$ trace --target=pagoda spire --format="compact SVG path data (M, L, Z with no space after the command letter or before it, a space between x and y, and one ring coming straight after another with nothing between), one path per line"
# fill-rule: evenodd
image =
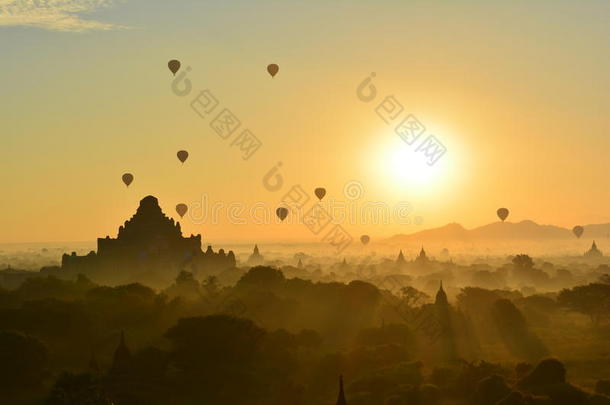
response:
M119 345L115 351L113 364L112 365L111 372L116 373L120 373L124 372L128 369L131 357L131 353L125 342L124 331L121 331L121 335Z
M252 254L248 257L247 264L251 266L256 266L261 265L264 263L264 259L263 255L260 254L260 251L257 244L255 244Z
M436 305L444 306L448 306L449 305L447 296L443 288L442 280L441 279L439 289L436 295L435 304Z
M396 261L398 263L405 263L405 259L403 253L402 249L401 251L400 249L399 254Z
M347 403L345 397L344 391L343 376L341 375L339 379L339 383L340 387L339 389L339 393L336 405L347 405Z

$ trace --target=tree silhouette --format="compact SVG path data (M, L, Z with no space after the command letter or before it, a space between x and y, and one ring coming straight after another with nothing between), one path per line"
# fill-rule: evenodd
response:
M532 269L534 264L532 258L526 254L517 254L512 260L513 265L518 268L521 269Z
M176 365L186 370L199 370L206 369L211 370L232 367L243 367L250 364L260 348L261 340L265 334L264 330L258 327L250 320L232 317L225 315L213 315L205 317L181 318L177 324L168 330L165 335L172 343L173 349L171 355Z
M571 289L565 289L561 291L558 297L558 302L562 305L567 307L575 311L585 314L589 316L594 325L598 325L601 319L607 317L610 313L610 284L593 283L585 286L578 286Z
M11 392L39 386L41 384L46 371L47 363L47 349L38 339L15 332L9 331L0 331L0 392Z
M548 350L540 340L529 328L524 317L521 313L511 301L506 299L500 299L495 302L492 308L492 315L498 329L505 345L510 352L518 357L530 360L537 360L548 354Z
M286 280L281 270L265 266L257 266L252 268L238 281L237 286L238 288L251 287L259 287L274 288Z
M103 391L101 382L97 376L89 373L78 374L66 373L62 373L56 382L47 400L44 405L111 405L111 402Z

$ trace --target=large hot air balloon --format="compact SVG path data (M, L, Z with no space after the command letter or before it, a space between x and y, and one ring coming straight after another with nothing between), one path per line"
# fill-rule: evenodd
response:
M280 219L282 221L287 217L288 213L288 209L284 207L280 207L276 209L276 214Z
M130 173L126 173L122 175L122 180L127 187L133 182L134 178L134 176Z
M584 231L584 228L581 226L575 226L572 231L578 239L579 238L581 237Z
M323 199L326 193L326 190L323 188L316 188L314 191L315 194L320 201Z
M270 64L267 66L267 70L269 74L273 77L279 72L279 66L276 64Z
M503 223L506 218L507 218L509 214L509 210L506 208L499 208L497 211L497 215L502 221Z
M370 239L371 238L367 235L362 235L360 238L360 240L363 245L367 245L369 243Z
M170 60L168 63L168 67L173 74L175 75L180 68L181 67L181 63L177 60Z
M184 150L181 150L177 152L177 156L179 160L183 163L186 161L189 155L189 153L188 152Z
M182 217L186 214L188 210L188 206L185 204L181 203L177 205L176 206L176 212Z

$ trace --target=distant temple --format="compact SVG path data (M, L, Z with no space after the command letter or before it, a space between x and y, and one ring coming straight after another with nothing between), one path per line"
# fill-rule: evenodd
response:
M420 265L429 264L431 261L427 256L423 246L422 247L418 256L411 262L409 263L415 263L413 264ZM400 250L399 254L395 262L395 263L398 267L402 267L408 264L405 258L402 250Z
M220 270L235 267L235 254L231 251L226 255L222 249L215 254L209 246L205 254L201 249L201 234L182 237L180 223L164 215L155 197L148 196L141 200L136 213L119 228L117 238L97 238L97 253L93 251L85 256L77 256L75 252L70 255L66 254L62 255L62 271L71 275L80 273L91 275L102 273L117 276L117 272L134 274L135 272L150 271L156 268L162 268L166 272L171 269L186 269L194 272L208 270L212 268Z
M110 372L113 374L121 374L126 373L129 369L131 358L131 353L125 342L125 337L123 331L121 331L120 341L118 346L114 354L113 363Z
M127 346L125 340L125 333L121 331L119 344L114 353L113 361L111 366L103 380L104 392L103 397L109 396L106 398L102 398L104 404L129 403L133 403L133 397L132 395L134 384L137 380L134 380L133 358L130 350Z
M339 393L336 405L347 405L347 404L344 392L343 376L340 376L339 385Z
M396 260L396 264L398 265L402 265L406 264L406 261L403 254L402 250L400 250L399 254Z
M427 263L431 260L429 260L423 247L423 245L418 256L415 260L415 262L421 264Z
M457 338L456 328L464 327L464 323L460 320L458 312L457 314L450 305L441 280L439 288L436 295L434 306L436 319L438 327L438 333L439 354L442 361L455 361L459 358L458 353L459 352Z
M247 263L247 265L251 266L255 266L262 265L264 261L264 258L260 253L257 245L254 246L253 252L249 257Z
M603 253L598 249L596 244L594 240L591 247L584 255L584 257L589 258L598 258L603 257Z
M441 279L439 289L437 292L435 300L435 305L437 306L441 306L445 307L449 305L447 296L443 288L442 281Z

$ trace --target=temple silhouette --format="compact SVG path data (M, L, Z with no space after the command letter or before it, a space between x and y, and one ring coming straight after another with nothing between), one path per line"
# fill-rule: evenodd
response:
M603 257L603 253L598 249L595 241L593 241L591 248L584 254L584 258L595 259Z
M347 402L345 397L344 388L343 376L341 374L339 381L339 392L337 402L336 404L339 405L347 405Z
M253 252L249 257L247 263L247 265L252 266L262 265L264 262L264 257L260 254L259 249L257 245L255 245L253 251Z
M204 253L201 248L201 234L183 237L180 224L167 217L162 211L155 196L147 196L141 200L135 214L119 228L117 238L97 238L97 252L93 251L84 256L78 256L75 252L63 255L61 271L64 276L83 274L95 279L102 279L108 282L122 282L139 279L133 276L141 277L152 276L153 280L164 282L176 276L179 271L186 270L191 272L208 274L235 267L236 263L235 254L230 250L227 255L222 248L216 254L210 245Z
M440 263L427 255L422 245L420 252L414 259L410 261L406 259L402 250L400 250L398 255L394 263L394 267L396 270L401 272L406 271L414 271L419 272L426 271L430 271L431 268Z
M422 264L427 264L431 261L430 260L427 256L423 246L422 247L419 254L415 260L415 263ZM441 291L442 289L442 284L441 286Z

